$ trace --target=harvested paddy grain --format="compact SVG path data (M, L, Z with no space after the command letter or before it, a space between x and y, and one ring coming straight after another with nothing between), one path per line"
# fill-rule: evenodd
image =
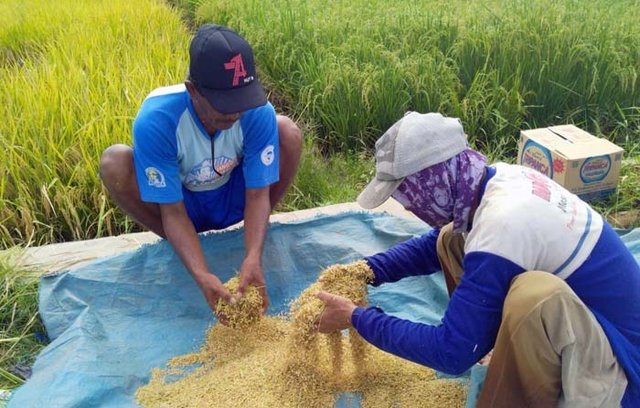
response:
M344 265L333 265L322 271L317 281L303 291L299 297L291 304L290 313L294 330L295 341L299 344L308 342L317 335L316 325L324 309L324 303L316 297L318 291L323 290L349 299L357 305L364 306L367 300L367 284L373 280L373 272L365 261L359 261Z
M243 296L237 300L235 304L230 304L221 299L218 300L216 307L217 312L226 317L226 324L233 328L240 328L247 327L257 322L262 317L262 298L258 289L250 284L247 288ZM234 277L223 285L233 294L237 292L239 285L239 277Z
M208 331L205 344L199 352L171 359L167 368L153 370L150 382L137 391L136 398L140 405L151 408L170 407L262 407L266 408L333 407L337 395L343 392L354 392L360 394L362 407L463 407L466 396L466 385L460 381L437 379L433 370L393 356L368 344L351 328L346 335L339 333L323 336L315 331L315 324L323 309L323 304L314 295L320 289L344 296L361 305L366 303L366 284L373 276L365 262L358 263L334 266L323 271L318 280L306 290L292 303L290 316L266 317L249 326L238 328L215 325Z

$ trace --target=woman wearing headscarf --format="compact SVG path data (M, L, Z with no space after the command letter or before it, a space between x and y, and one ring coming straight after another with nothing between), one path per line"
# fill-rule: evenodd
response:
M325 333L353 326L363 338L380 349L446 373L461 374L493 350L486 378L477 402L477 407L571 406L576 407L640 407L640 266L609 224L585 202L550 179L530 168L502 163L487 165L485 156L469 148L460 120L433 113L423 114L411 112L393 125L376 143L376 176L357 199L363 208L375 208L391 197L433 228L428 234L400 243L387 251L365 258L374 275L373 286L397 281L408 276L430 274L443 269L451 298L440 325L434 326L393 317L376 307L360 308L344 298L321 291L317 296L327 304L319 322L319 330Z

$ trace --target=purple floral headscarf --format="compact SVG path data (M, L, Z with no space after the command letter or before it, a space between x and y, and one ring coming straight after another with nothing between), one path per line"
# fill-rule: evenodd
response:
M484 174L486 159L483 155L468 148L457 155L447 160L424 169L405 178L392 195L398 202L432 227L441 228L453 220L453 232L467 232L470 227L470 214L478 188Z

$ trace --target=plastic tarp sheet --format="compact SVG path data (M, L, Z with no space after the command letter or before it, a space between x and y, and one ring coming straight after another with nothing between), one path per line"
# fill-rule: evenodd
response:
M215 320L197 286L167 242L159 241L134 251L98 260L84 266L42 278L39 296L40 312L51 342L39 355L33 367L33 376L13 394L8 407L135 407L134 393L138 387L148 382L151 368L163 366L171 357L197 351L203 343L206 330ZM337 263L347 263L386 249L396 243L427 232L430 228L421 222L385 214L350 212L339 215L321 216L307 220L271 225L265 244L263 262L270 299L269 315L286 312L290 302L315 280L322 269ZM370 290L370 300L390 314L437 325L443 315L448 299L442 273L412 278ZM224 282L235 275L244 255L243 230L233 230L200 236L207 262ZM468 407L472 405L484 376L483 370L473 370L465 376L470 380ZM640 234L636 233L628 242L636 254L640 253Z

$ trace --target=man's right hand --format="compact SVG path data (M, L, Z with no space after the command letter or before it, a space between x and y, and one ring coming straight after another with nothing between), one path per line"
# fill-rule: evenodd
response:
M224 316L220 316L217 314L216 307L218 300L221 299L230 304L234 304L236 300L223 284L218 277L212 274L207 273L200 276L196 279L198 285L202 291L204 296L212 311L217 315L219 320L224 324Z
M192 222L189 218L183 202L179 202L160 205L162 225L167 238L198 285L211 309L217 316L219 321L225 323L224 316L219 315L216 310L217 302L221 299L233 305L235 300L230 293L223 285L219 278L209 272L199 238Z

